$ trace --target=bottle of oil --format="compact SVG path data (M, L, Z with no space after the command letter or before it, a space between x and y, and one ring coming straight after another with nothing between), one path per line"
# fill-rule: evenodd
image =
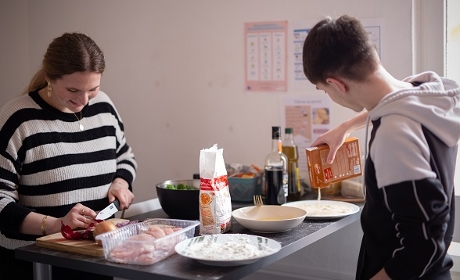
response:
M282 152L281 127L277 126L272 126L272 151L266 156L264 169L265 177L265 183L264 187L265 199L265 204L280 205L287 202L288 189L287 186L288 181L287 164L287 157Z
M282 143L282 151L286 156L288 160L288 192L287 201L296 201L300 199L301 195L301 188L299 171L298 160L298 149L293 137L293 128L287 127L289 128L285 128L285 135L284 139Z

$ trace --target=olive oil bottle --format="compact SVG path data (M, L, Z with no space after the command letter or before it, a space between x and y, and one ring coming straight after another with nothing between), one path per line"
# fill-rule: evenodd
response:
M287 201L295 201L300 200L301 196L301 186L299 173L298 158L299 158L297 145L295 143L293 136L293 128L287 127L289 128L285 128L285 136L282 142L282 151L286 156L288 160L288 192Z

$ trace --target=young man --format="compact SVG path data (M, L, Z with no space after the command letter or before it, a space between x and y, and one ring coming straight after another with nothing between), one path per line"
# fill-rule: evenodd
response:
M361 113L357 116L318 138L313 144L328 143L333 151L328 160L333 160L334 152L352 130L365 125L367 110L367 125L372 124L372 130L366 155L365 174L366 202L361 215L363 238L358 261L356 279L450 279L450 269L454 263L446 253L451 241L454 227L454 177L458 143L460 136L460 88L455 82L441 77L430 71L399 80L390 75L381 64L375 49L360 21L353 17L345 15L336 19L326 18L316 24L306 38L303 51L304 72L309 81L328 94L334 102Z

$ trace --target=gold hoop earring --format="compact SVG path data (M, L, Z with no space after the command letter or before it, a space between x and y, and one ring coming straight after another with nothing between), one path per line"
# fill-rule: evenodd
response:
M47 94L48 98L50 98L52 94L52 89L51 84L52 83L48 82L47 90Z

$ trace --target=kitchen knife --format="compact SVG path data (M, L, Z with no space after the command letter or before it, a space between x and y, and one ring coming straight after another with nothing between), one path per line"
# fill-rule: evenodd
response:
M96 217L96 220L104 220L110 217L118 211L119 211L120 205L120 203L118 199L115 199L114 201L105 208L98 213Z

